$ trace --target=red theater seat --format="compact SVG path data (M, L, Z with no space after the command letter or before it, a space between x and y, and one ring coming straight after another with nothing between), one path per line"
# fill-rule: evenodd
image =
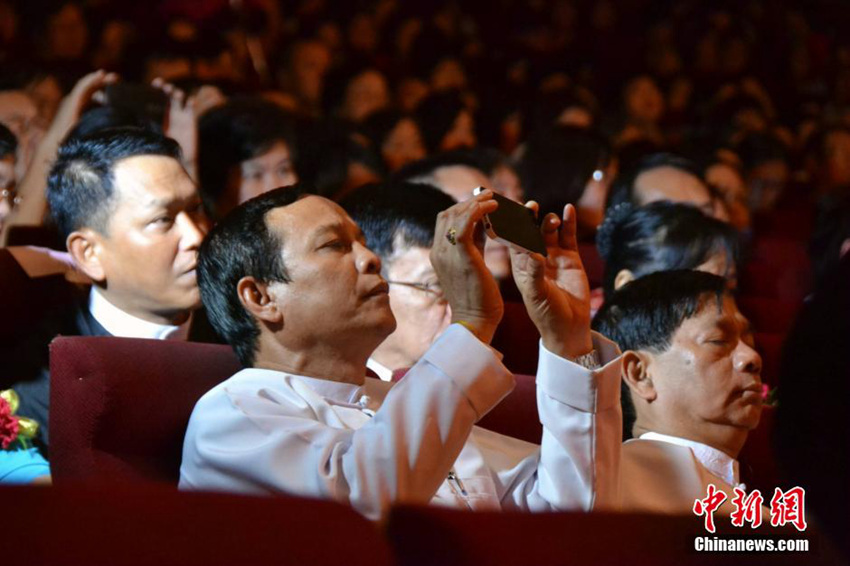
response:
M139 480L177 483L185 429L196 401L209 389L238 371L239 365L231 349L221 345L104 337L59 337L51 343L51 389L50 440L52 472L55 482L82 481L117 482Z
M634 566L666 566L755 563L800 564L800 554L771 554L769 561L759 560L759 556L716 553L697 553L694 549L694 536L707 536L702 519L692 516L618 514L481 512L475 513L435 507L400 507L392 510L387 527L387 534L400 566L489 566L500 565L571 566L625 565ZM731 527L728 521L717 519L717 534L745 536L770 534L776 536L800 536L793 528L777 531L764 524L759 531ZM805 555L806 562L830 563L822 552Z
M149 485L117 486L22 487L0 486L2 549L2 564L114 566L150 566L154 565L209 566L275 565L334 566L339 565L386 566L393 563L390 549L374 525L348 507L331 502L291 497L251 497L206 493L181 493L172 488Z
M779 299L751 296L741 296L736 301L740 310L748 319L756 332L785 333L790 329L803 302L784 301Z
M589 243L579 243L579 254L588 277L591 289L602 285L604 273L604 261L599 254L595 244Z
M762 359L762 381L772 387L778 385L778 380L781 361L781 354L785 336L784 334L770 333L763 333L757 332L754 337L756 349L761 355Z
M536 376L516 374L516 388L478 423L480 427L502 434L537 444L541 443L542 429L537 410L536 395Z
M530 374L536 374L539 351L539 342L540 336L529 316L523 303L513 302L505 302L504 315L491 344L494 348L503 354L503 362L508 369L515 373Z

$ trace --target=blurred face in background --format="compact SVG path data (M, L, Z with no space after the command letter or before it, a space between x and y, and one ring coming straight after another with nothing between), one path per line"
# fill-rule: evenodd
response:
M418 127L413 119L403 117L389 133L381 146L381 154L390 171L396 171L408 163L422 159L426 156L426 150Z
M455 149L466 147L475 147L477 144L477 138L475 132L475 124L472 114L467 110L462 110L456 118L451 128L442 139L440 146L440 151L449 151Z
M295 184L298 180L294 167L291 153L287 144L279 140L264 153L251 159L241 162L240 167L240 177L238 193L238 205L252 198L276 188Z
M749 170L747 174L747 183L750 194L750 207L754 212L771 210L779 199L790 177L790 171L788 166L783 160L771 160L757 165Z
M625 93L625 109L630 120L641 123L658 123L664 111L664 100L661 92L650 77L644 76L632 80L627 87Z
M354 122L360 122L376 111L384 108L388 105L390 100L388 86L386 80L382 74L373 70L368 70L354 77L348 84L343 105L343 116Z
M49 19L47 26L47 45L51 56L58 59L70 60L81 58L84 54L88 40L88 28L84 17L79 5L72 3L67 3Z
M708 215L716 217L714 201L708 188L701 179L689 172L672 166L661 166L645 171L636 177L634 184L634 193L639 205L643 205L658 201L669 201L690 204L700 209Z
M324 79L331 62L331 55L329 49L322 43L318 41L307 41L298 44L294 49L291 60L291 87L301 99L311 104L318 104L321 100Z
M0 159L0 232L2 232L6 219L11 212L15 205L16 193L15 159L14 155L8 155Z

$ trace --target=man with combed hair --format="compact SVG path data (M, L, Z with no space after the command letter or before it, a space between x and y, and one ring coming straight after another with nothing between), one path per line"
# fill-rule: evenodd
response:
M607 361L618 353L611 343L590 334L588 282L576 250L574 208L566 208L563 220L550 214L542 224L549 257L514 251L514 273L531 317L542 334L538 380L538 410L544 429L541 447L475 428L474 424L512 390L514 380L489 344L504 309L495 280L483 264L481 219L499 206L488 191L439 214L430 258L452 310L452 323L400 382L394 385L364 376L368 357L396 327L378 257L366 245L360 229L337 204L318 196L299 196L298 186L272 191L240 206L212 230L199 255L199 285L213 325L234 348L245 369L208 392L195 407L186 433L180 483L181 489L211 489L253 494L289 493L345 501L369 518L380 518L393 503L434 503L468 509L590 509L611 503L615 497L621 422L617 363L592 364L595 354Z
M755 350L749 324L739 311L722 277L700 271L681 270L655 272L628 283L613 294L594 319L594 328L619 344L624 353L622 357L623 402L627 436L635 436L624 444L621 459L620 508L631 511L674 513L691 513L695 499L705 499L709 483L726 493L727 499L720 512L729 512L734 489L740 482L737 458L749 433L759 422L762 405L760 356Z
M70 141L61 147L48 179L48 199L52 217L78 270L93 282L92 289L77 302L43 320L38 332L26 335L8 347L12 361L0 369L0 385L6 380L20 380L14 386L21 398L21 413L40 421L47 442L50 388L47 344L57 335L116 336L140 338L215 341L215 335L191 316L201 303L195 273L198 251L207 229L198 191L180 161L180 149L176 141L153 132L137 128L117 128Z

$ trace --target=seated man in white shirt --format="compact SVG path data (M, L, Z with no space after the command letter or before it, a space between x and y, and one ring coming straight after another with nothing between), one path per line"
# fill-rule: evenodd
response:
M208 227L197 189L181 163L178 142L157 133L139 128L116 128L66 142L60 149L48 179L47 195L51 214L77 269L93 282L91 291L60 312L51 313L39 322L38 331L25 333L14 343L3 345L9 352L0 371L0 385L12 382L21 399L20 412L40 422L46 444L49 419L49 370L47 345L56 335L111 336L162 339L186 339L191 329L192 338L215 342L214 333L190 324L192 312L201 306L195 273L198 250ZM31 272L24 261L22 279Z
M594 328L619 344L622 350L623 408L625 425L624 438L635 437L624 444L621 459L620 505L623 510L669 513L690 513L696 499L705 498L709 483L729 496L720 511L729 511L734 488L740 484L737 457L750 431L758 425L762 406L760 371L761 359L753 347L753 340L748 321L741 315L722 277L699 271L679 270L652 273L627 284L613 294L594 319Z
M542 337L538 385L539 416L544 427L541 447L472 427L511 390L514 380L488 345L504 310L497 284L483 263L481 218L498 207L490 191L452 207L438 216L431 260L452 311L452 324L401 381L395 385L365 377L367 357L396 329L379 258L367 248L359 228L337 204L318 196L300 196L298 186L271 191L239 206L211 231L200 252L198 272L202 297L214 327L233 347L245 369L208 392L195 406L185 437L180 489L211 489L253 494L289 493L344 501L371 519L382 517L392 503L435 503L467 509L589 509L612 502L617 486L617 462L621 435L618 364L610 362L600 369L589 369L570 360L584 361L596 354L606 361L618 355L615 346L590 332L588 283L576 250L574 208L566 208L563 220L549 214L542 225L549 257L514 251L514 274Z
M456 203L452 198L434 187L416 183L395 182L361 188L340 203L363 232L370 249L381 258L381 274L389 285L389 301L396 323L396 329L375 350L367 362L367 367L383 380L390 381L394 371L411 368L451 322L451 311L429 257L434 238L436 215Z

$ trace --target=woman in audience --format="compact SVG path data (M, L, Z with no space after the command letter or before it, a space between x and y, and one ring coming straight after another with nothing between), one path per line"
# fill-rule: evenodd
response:
M391 110L383 110L370 115L363 124L360 130L368 140L372 149L380 155L389 173L395 172L405 165L425 157L426 152L419 129L414 119L404 114Z
M208 211L213 218L219 218L240 203L275 188L296 183L298 178L295 168L295 157L294 126L289 115L273 103L254 97L233 98L222 106L214 108L202 117L199 123L199 174L201 191Z
M679 269L696 269L725 277L730 288L737 287L738 235L730 225L707 216L698 209L688 205L659 201L637 208L627 203L620 204L609 211L597 234L597 248L606 265L603 283L604 294L607 298L614 291L630 281L656 271Z
M447 91L430 95L421 102L416 111L416 119L428 152L431 154L463 148L470 148L477 146L477 138L475 130L475 121L472 113L465 104L459 92L455 91Z

